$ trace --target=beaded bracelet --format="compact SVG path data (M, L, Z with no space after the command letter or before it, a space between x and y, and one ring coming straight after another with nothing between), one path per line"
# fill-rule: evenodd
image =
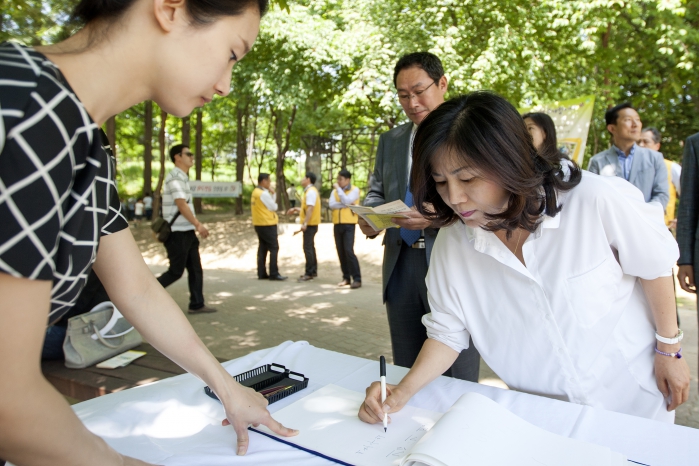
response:
M669 353L661 351L657 348L655 348L655 352L658 354L675 358L680 359L682 358L682 353L681 355L682 348L681 348L676 352Z

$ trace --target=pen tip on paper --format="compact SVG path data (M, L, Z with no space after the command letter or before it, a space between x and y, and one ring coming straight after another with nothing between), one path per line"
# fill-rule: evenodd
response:
M385 434L387 432L387 428L385 426L384 428Z

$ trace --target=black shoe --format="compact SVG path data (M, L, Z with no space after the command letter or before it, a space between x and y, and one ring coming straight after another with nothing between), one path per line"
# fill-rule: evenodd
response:
M196 314L213 313L217 312L217 309L208 307L209 306L203 306L203 307L196 309L188 309L188 313L191 314Z
M269 279L270 277L269 275L265 275L263 276L258 276L259 281L260 280Z
M350 286L351 289L356 289L361 287L362 285L363 284L359 281L354 281Z
M313 280L313 276L309 275L301 275L297 280L298 282L302 282L309 281Z
M274 281L282 281L287 280L288 277L287 276L283 276L280 274L275 275L277 276L271 276L270 275L269 280Z
M313 277L311 278L317 278L318 276L318 274L317 273L313 273L311 276Z

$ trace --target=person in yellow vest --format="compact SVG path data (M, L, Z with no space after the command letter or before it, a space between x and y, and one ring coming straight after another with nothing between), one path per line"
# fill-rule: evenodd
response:
M669 189L669 200L665 210L665 222L668 228L672 229L676 227L675 211L677 198L680 194L681 187L680 183L681 165L664 157L664 161L667 169ZM657 128L649 127L642 130L641 137L638 142L639 146L648 148L660 152L661 140L661 134Z
M349 286L353 289L361 287L361 274L358 260L353 250L356 226L359 217L347 206L359 204L360 192L359 188L351 185L351 173L344 168L339 173L333 190L329 198L329 207L332 211L332 219L334 226L334 236L342 273L344 278L337 286Z
M295 207L288 210L287 215L300 214L301 228L303 235L303 248L306 260L305 274L299 277L298 281L301 282L311 280L317 276L317 257L314 242L314 238L317 232L321 217L321 210L319 194L317 189L314 185L317 178L315 174L311 172L307 172L305 178L300 182L304 190L301 202L301 207Z
M279 248L277 227L278 223L278 217L276 211L278 207L272 196L274 192L271 188L271 182L270 175L266 173L260 173L258 177L258 186L253 190L251 198L252 221L259 241L257 257L257 269L258 279L280 280L278 281L286 280L288 277L281 275L278 270L277 260ZM268 251L270 256L270 274L266 273L266 259Z

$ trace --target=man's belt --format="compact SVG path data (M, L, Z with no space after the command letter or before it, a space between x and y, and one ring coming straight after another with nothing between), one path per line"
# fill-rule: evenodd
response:
M419 249L424 249L426 248L425 239L422 235L417 241L410 246L410 248Z

